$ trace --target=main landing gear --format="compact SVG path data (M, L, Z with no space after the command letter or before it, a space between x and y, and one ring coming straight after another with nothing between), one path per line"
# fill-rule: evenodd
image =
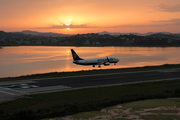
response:
M101 68L100 64L98 67ZM92 66L95 67L95 65Z

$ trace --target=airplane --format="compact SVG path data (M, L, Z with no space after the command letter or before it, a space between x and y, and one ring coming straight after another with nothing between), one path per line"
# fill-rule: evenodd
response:
M99 69L103 63L104 66L107 66L111 64L109 63L114 63L115 66L116 64L119 60L118 58L114 57L109 57L101 58L87 59L83 59L79 57L73 49L71 49L72 56L74 61L73 62L74 64L81 65L92 65L94 68L96 64L97 66L98 64Z

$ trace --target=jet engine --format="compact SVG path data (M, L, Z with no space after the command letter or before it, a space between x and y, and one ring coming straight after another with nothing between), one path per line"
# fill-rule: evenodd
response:
M110 62L105 62L104 64L105 66L110 65Z

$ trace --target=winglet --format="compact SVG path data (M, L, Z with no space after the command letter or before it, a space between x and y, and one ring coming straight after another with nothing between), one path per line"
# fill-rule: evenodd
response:
M72 56L74 61L77 60L84 60L80 58L72 48L71 50Z

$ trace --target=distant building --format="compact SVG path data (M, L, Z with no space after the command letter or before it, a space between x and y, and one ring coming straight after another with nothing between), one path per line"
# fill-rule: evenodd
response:
M90 44L89 40L86 40L85 44L89 45Z

